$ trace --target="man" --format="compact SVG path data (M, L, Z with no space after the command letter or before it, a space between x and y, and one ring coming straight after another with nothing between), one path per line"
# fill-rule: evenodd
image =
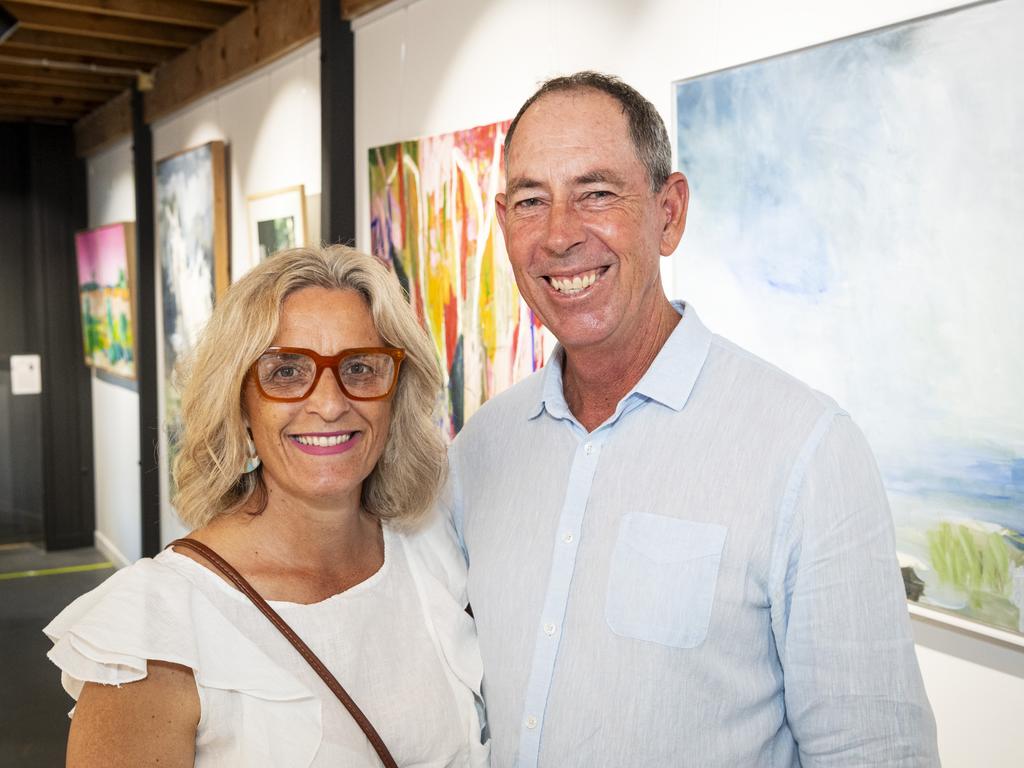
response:
M478 626L495 766L880 766L937 764L934 723L916 664L884 490L865 440L837 404L705 329L692 307L666 299L659 275L659 257L672 254L683 233L689 196L686 178L671 171L667 131L653 106L620 80L587 72L548 82L523 106L506 138L507 188L498 198L498 215L520 292L560 343L544 369L482 407L452 445L450 485L452 516L469 558L469 595Z

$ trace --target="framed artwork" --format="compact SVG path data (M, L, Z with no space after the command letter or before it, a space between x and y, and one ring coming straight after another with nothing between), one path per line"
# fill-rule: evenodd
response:
M134 288L134 223L121 222L79 232L75 236L76 255L84 350L86 364L127 379L135 379Z
M495 214L495 195L505 187L502 148L508 121L370 149L369 155L372 252L394 270L420 319L432 337L445 375L445 391L439 409L442 430L452 437L483 402L541 366L552 341L519 295Z
M681 82L675 88L678 162L691 181L690 221L679 257L678 284L713 328L832 396L851 412L875 451L893 512L900 563L912 611L1024 646L1024 356L1020 350L1024 321L1024 194L1024 93L1018 82L1024 59L1017 32L1024 27L1024 3L1004 1L980 4Z
M255 265L278 251L308 244L304 188L303 184L271 192L247 197L249 224L250 252L251 263Z
M227 288L229 282L225 150L224 142L215 141L158 161L156 165L156 238L161 290L163 394L162 415L166 432L166 450L163 454L169 477L179 430L180 395L174 384L174 370L179 359L194 347L198 336L212 312L215 301Z

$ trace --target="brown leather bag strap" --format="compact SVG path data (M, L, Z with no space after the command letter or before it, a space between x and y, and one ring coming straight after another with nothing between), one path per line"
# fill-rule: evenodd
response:
M238 571L207 545L190 538L181 538L172 542L167 546L178 546L195 551L204 557L250 599L254 604L296 649L339 700L363 731L386 768L398 768L397 764L374 727L338 681L315 654L281 617L259 594Z

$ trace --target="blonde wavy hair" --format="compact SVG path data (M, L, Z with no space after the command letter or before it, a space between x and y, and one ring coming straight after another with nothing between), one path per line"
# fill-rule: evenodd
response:
M246 509L257 514L266 508L267 494L261 467L250 473L242 472L248 456L247 434L242 395L249 369L276 337L283 301L294 292L309 287L356 291L366 299L375 325L385 344L407 350L392 403L391 424L382 456L362 487L363 509L384 520L412 522L430 507L443 479L446 465L444 442L432 416L443 381L432 342L418 322L395 276L373 257L342 245L323 248L297 248L274 255L233 284L217 305L194 350L176 369L181 400L181 432L173 472L177 491L173 502L184 524L200 528L219 515Z

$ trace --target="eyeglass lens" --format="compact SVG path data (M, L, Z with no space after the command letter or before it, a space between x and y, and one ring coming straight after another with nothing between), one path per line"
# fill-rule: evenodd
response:
M301 398L308 394L317 378L317 363L306 355L298 353L268 352L259 358L257 366L258 379L261 389L270 397L291 398ZM382 353L353 353L342 358L338 364L338 373L346 393L358 398L375 398L387 394L394 380L395 362L390 355Z

